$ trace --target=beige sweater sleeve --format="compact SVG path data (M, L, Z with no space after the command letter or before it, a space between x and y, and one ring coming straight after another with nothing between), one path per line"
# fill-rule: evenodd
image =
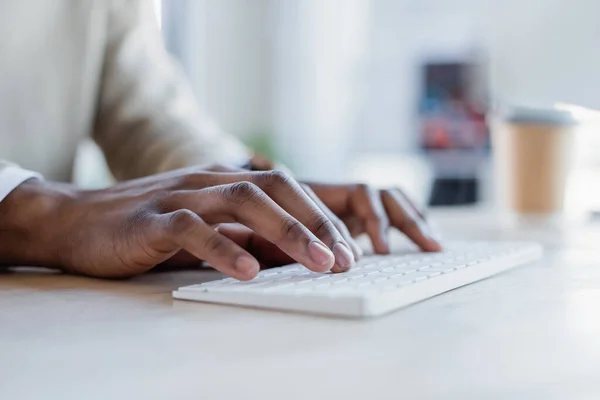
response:
M158 28L151 0L112 0L107 22L107 42L94 135L94 139L104 152L110 169L117 179L121 180L139 177L177 168L198 164L222 163L227 164L241 164L248 159L248 152L239 141L224 132L206 115L202 113L183 75L166 51Z

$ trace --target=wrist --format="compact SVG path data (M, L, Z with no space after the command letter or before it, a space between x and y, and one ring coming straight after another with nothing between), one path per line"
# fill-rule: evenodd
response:
M62 207L76 196L76 191L73 186L41 181L37 179L32 179L23 183L13 190L4 200L0 201L0 265L17 266L22 265L35 266L58 267L60 263L58 240L61 236L59 230L61 226L60 219Z

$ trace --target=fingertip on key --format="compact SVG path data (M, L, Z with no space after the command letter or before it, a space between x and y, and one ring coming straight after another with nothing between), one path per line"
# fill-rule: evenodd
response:
M260 266L257 260L250 256L245 254L242 254L236 259L235 264L236 271L246 279L249 280L253 278L258 274L260 270Z
M354 255L350 249L345 245L341 243L336 243L333 248L333 253L335 256L336 266L342 271L346 271L350 269L354 264L355 260L354 259Z
M435 240L430 238L428 241L426 248L424 250L428 251L429 252L439 252L443 250L442 244Z
M326 246L319 242L314 241L309 244L308 249L309 254L312 261L319 267L319 271L323 272L328 271L333 267L335 260L334 254L329 250Z
M390 254L390 246L387 240L383 239L379 241L378 245L375 244L375 242L373 243L375 252L377 254L381 254L383 255Z

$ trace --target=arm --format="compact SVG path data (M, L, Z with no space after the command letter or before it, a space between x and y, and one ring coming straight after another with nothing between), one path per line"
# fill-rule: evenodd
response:
M41 176L34 172L22 169L15 165L6 161L0 160L0 266L21 265L30 265L49 266L53 264L51 255L43 250L42 244L51 238L44 237L44 228L48 226L45 222L48 216L52 214L59 198L67 195L66 191L59 189L64 187L58 186L53 190L46 186Z
M216 163L242 165L250 158L243 144L224 132L207 116L202 113L182 73L176 66L164 47L150 0L114 0L108 14L107 41L94 138L104 152L111 170L117 179L122 180L144 176L191 165Z

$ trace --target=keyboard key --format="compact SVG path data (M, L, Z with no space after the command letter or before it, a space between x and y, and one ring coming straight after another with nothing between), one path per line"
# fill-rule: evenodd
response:
M407 276L407 278L408 278L414 282L417 282L422 281L426 279L429 279L429 275L428 274L418 275L414 276L412 274Z

